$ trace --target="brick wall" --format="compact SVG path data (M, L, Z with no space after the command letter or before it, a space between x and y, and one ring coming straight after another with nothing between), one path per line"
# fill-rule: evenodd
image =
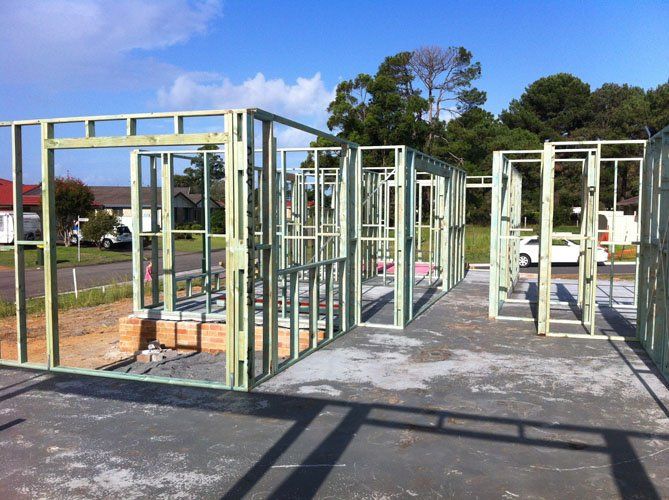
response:
M146 348L150 341L157 340L168 348L216 353L225 351L227 347L227 325L220 323L203 323L191 321L176 321L147 319L130 316L119 319L119 328L120 338L119 347L122 352L129 355ZM288 356L290 352L290 331L286 328L279 328L278 336L279 356ZM308 348L308 334L306 330L300 330L299 346L300 350ZM256 331L256 350L262 351L262 326L257 326ZM324 339L324 330L318 330L318 340Z

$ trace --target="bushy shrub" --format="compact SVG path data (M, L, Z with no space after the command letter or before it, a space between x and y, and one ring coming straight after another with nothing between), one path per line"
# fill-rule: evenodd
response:
M99 249L102 245L102 238L107 234L112 232L119 223L119 219L115 216L105 211L99 211L89 217L89 221L83 224L82 229L84 239L95 243Z

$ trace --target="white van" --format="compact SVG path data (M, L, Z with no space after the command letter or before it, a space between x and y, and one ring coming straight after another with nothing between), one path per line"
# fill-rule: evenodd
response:
M24 212L23 217L23 228L24 232L23 236L16 239L30 241L38 241L42 239L41 220L38 214L29 212ZM13 244L15 239L15 217L13 212L0 212L0 244Z

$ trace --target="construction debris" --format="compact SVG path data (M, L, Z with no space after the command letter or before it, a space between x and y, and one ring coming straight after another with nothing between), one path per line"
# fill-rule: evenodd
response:
M176 358L178 354L176 350L164 348L156 339L148 343L148 348L137 352L135 357L137 362L147 363L161 361Z

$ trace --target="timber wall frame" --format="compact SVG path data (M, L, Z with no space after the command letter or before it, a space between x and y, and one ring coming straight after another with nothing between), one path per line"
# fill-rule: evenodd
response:
M637 319L637 335L643 346L665 377L669 380L669 127L666 127L649 140L646 151L640 207L641 220L640 245L641 249L637 279L638 296Z
M384 279L387 261L391 259L395 266L394 293L394 327L402 328L463 279L465 274L465 222L466 174L463 170L406 146L362 146L360 149L357 178L362 180L359 214L370 217L366 224L360 223L361 241L358 247L358 260L361 266L374 272L366 274L366 278L373 277L381 261ZM414 308L414 288L417 262L427 262L429 284L439 288L442 293L436 295L418 310ZM391 154L392 159L388 165L369 165L367 156L374 154ZM372 323L360 323L369 326L385 327L389 325ZM428 204L427 217L423 204L424 198ZM357 296L362 297L361 280ZM360 306L357 320L360 322ZM422 249L427 242L427 250Z
M491 226L491 261L489 299L489 318L536 321L538 335L577 338L600 338L608 340L639 340L665 377L669 378L668 272L669 266L669 126L648 140L622 140L546 142L542 150L496 151L493 155L493 180ZM521 197L514 187L516 175L512 164L521 162L541 164L541 208L537 315L536 319L500 316L499 311L504 302L530 302L518 299L509 299L509 294L518 277L517 248L505 241L519 239L513 232L518 231ZM637 265L634 304L619 306L636 308L636 336L599 335L595 330L597 277L596 246L607 245L615 252L617 246L631 244L637 248ZM639 165L639 195L640 205L638 215L639 241L616 241L610 236L615 233L613 226L603 231L597 226L600 208L601 170L609 167L613 172L613 222L615 226L618 166L625 163ZM578 299L577 304L581 314L580 320L551 320L551 247L555 239L568 239L580 242ZM581 230L579 234L553 232L555 169L559 163L576 163L581 167L582 195ZM590 332L583 334L554 332L551 323L579 323ZM601 150L612 147L626 148L627 153L606 157ZM614 269L610 269L609 284L609 306L611 302ZM599 243L598 236L603 232L609 232L609 241Z
M492 318L498 317L501 305L508 299L511 292L518 280L519 272L518 251L521 232L522 178L520 173L514 166L519 160L513 158L513 152L495 151L493 155L493 164L491 210L490 262L489 315Z
M402 328L463 279L465 271L464 241L465 235L465 171L407 146L359 146L357 150L355 199L356 230L360 235L356 258L358 272L361 277L356 284L355 321L356 325ZM339 182L336 169L322 166L324 155L339 155L340 147L305 147L301 148L279 148L281 183L290 178L292 189L281 189L284 198L289 191L293 212L291 219L279 213L279 238L285 251L281 251L282 268L290 255L305 256L309 254L308 242L315 250L310 261L331 257L330 241L339 233L328 208L323 206L325 187ZM387 260L396 266L393 282L395 291L394 318L392 325L362 322L362 290L365 280L375 277L378 264ZM443 293L435 295L417 310L413 306L413 287L416 261L428 261L430 270L429 285L440 289ZM313 166L299 168L299 173L287 167L290 153L308 153ZM313 189L314 212L312 222L307 215L307 188ZM387 154L388 163L370 165L368 158L376 154ZM430 205L423 208L423 198ZM386 277L384 264L382 274Z
M362 149L356 144L259 109L242 109L94 116L0 122L0 127L11 128L12 167L16 232L22 235L23 131L26 127L39 127L41 135L41 157L43 241L14 241L18 353L16 361L0 360L0 364L87 375L247 391L358 325L362 282L360 248ZM174 235L184 231L174 228L171 192L173 181L173 159L202 155L205 164L204 229L192 230L205 236L203 273L199 274L210 309L212 293L224 290L227 339L225 383L61 366L59 349L57 259L55 216L55 153L62 149L135 148L130 154L133 215L133 308L135 312L150 311L156 304L173 313L177 299L177 277L174 271ZM397 272L396 326L403 327L415 317L411 296L416 252L416 222L420 228L423 222L415 217L417 177L432 176L431 186L437 223L429 228L438 231L432 254L437 265L439 285L445 293L462 279L465 271L464 248L466 172L405 146L387 146L396 156L395 182L398 224L394 234ZM327 235L314 231L316 253L286 262L287 246L285 220L286 192L285 150L277 149L275 125L292 128L337 144L339 163L335 182L326 181L325 169L319 173L318 160L307 176L331 183L335 208L324 219L315 217L330 230ZM38 244L44 247L44 285L46 352L46 363L28 363L27 355L25 272L24 246ZM225 234L212 234L209 216L209 158L217 154L225 154ZM151 228L142 227L142 159L148 159L150 184L154 189L162 178L161 225L158 229L156 188L151 200ZM159 238L163 244L162 303L158 279L152 280L150 305L144 295L143 237L151 242L151 262L157 270ZM300 351L300 281L308 283L309 348ZM214 236L226 239L225 282L211 270L211 240ZM222 132L185 133L184 121L215 116L225 120ZM279 317L288 320L291 348L289 359L280 362L278 354ZM157 119L169 120L174 128L170 133L143 135L137 133L139 123ZM256 363L255 352L257 329L256 298L260 288L262 296L262 361ZM95 124L103 122L124 122L125 134L98 137ZM80 137L56 137L56 126L75 123L82 127ZM324 338L319 338L321 309L325 310ZM321 281L325 283L325 305L322 309L319 294ZM335 242L321 253L319 239ZM193 148L209 144L220 149L204 151ZM255 140L257 126L261 131L261 140Z

